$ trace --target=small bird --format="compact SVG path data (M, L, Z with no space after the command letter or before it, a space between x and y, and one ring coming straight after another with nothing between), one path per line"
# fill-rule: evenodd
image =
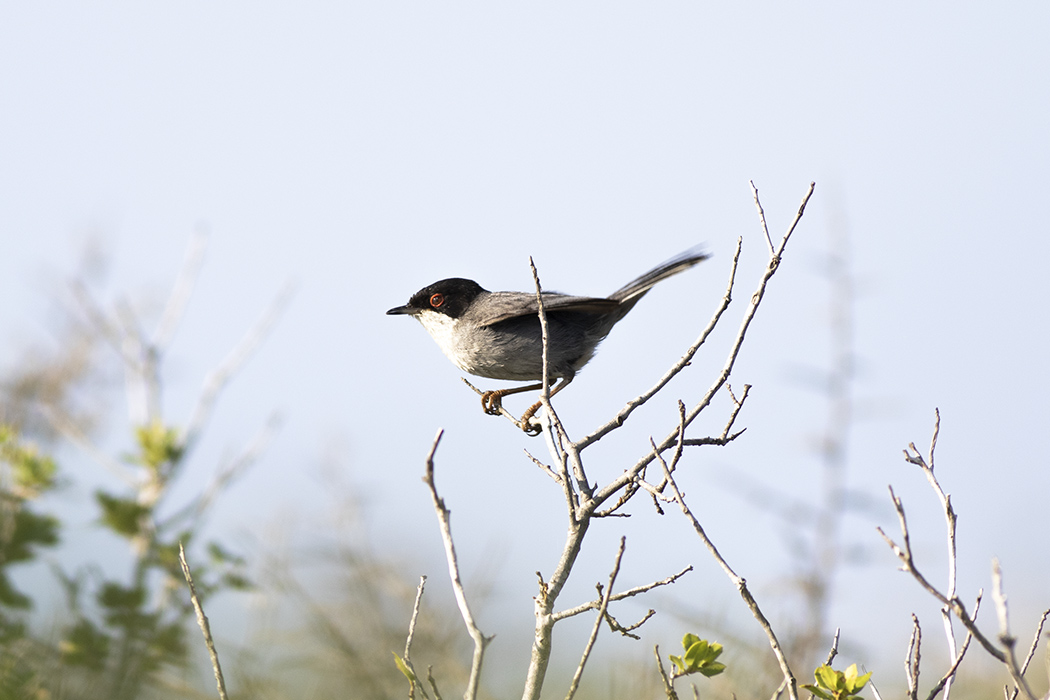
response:
M541 382L525 386L484 392L481 399L484 412L493 415L500 415L503 396L543 388L542 335L536 294L525 292L488 292L472 279L450 278L433 283L413 294L406 305L389 309L387 315L411 315L419 321L455 365L468 373L492 379ZM695 246L647 272L605 298L573 296L551 292L541 293L548 326L549 378L561 380L551 391L551 397L566 387L594 355L597 347L613 328L654 285L707 259L710 255ZM527 433L539 433L528 421L541 405L538 401L526 411L519 424Z

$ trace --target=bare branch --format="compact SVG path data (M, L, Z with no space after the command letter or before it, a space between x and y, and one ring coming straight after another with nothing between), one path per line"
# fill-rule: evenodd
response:
M1028 653L1020 671L1022 676L1026 673L1028 667L1037 649L1045 622L1050 614L1050 608L1043 613L1039 622ZM1015 687L1010 699L1012 700L1017 697L1020 688Z
M210 626L195 588L190 568L187 562L183 545L179 542L179 556L182 570L190 591L191 601L195 611L199 625L202 631L208 651L216 680L218 692L221 700L228 700L223 676L219 659L210 630Z
M427 680L430 685L435 697L435 700L442 700L442 697L436 684L436 682L432 674L432 668L428 665L427 674Z
M580 450L584 449L614 430L621 427L634 410L643 405L654 396L688 365L697 352L713 331L732 299L732 293L741 251L742 239L738 239L730 271L726 292L707 325L696 340L679 360L647 391L628 402L614 418L576 443Z
M683 444L689 446L714 445L723 446L734 440L745 432L746 428L731 434L730 431L735 423L735 421L746 400L751 388L749 384L744 384L744 390L739 400L732 391L731 386L727 383L727 390L734 405L721 435L716 438L709 437L696 439L691 439L685 440Z
M411 645L413 640L416 625L421 606L421 602L427 577L422 575L418 584L409 626L404 653L404 658L407 664L410 658Z
M840 636L840 628L836 628L831 647L825 661L825 665L830 666L838 653L838 647Z
M460 612L468 631L475 645L467 691L464 696L465 700L473 700L477 697L482 663L485 649L491 638L485 637L477 626L470 610L460 576L456 554L451 532L450 513L443 500L438 494L434 480L434 457L444 430L439 429L436 435L426 459L426 470L424 480L431 494L435 510L437 514L449 569L450 578Z
M667 466L661 461L668 483L680 507L693 526L695 531L714 558L736 587L751 612L765 632L785 679L790 700L798 700L797 682L774 631L747 587L745 579L737 575L721 555L685 502L684 498Z
M664 579L626 590L620 593L614 594L609 597L609 602L617 602L649 591L655 588L671 584L693 570L692 565L677 573ZM551 615L555 621L574 616L601 606L601 598Z
M697 404L687 412L685 421L687 427L708 406L716 393L728 380L738 356L748 329L764 296L766 287L778 268L783 251L792 233L797 225L814 190L815 183L811 183L793 222L781 241L776 253L772 256L756 290L752 295L738 331L729 351L725 364L713 383ZM593 499L598 506L636 477L654 458L651 451L622 475L597 492ZM666 377L667 381L685 365L709 334L729 301L740 249L739 241L729 285L723 304L717 312L708 327L680 363ZM623 410L617 418L577 443L582 448L622 424ZM679 432L677 428L656 445L660 453L675 445ZM655 391L663 385L658 384Z
M998 559L994 558L992 562L993 600L995 604L1000 628L999 641L1011 654L1016 643L1016 638L1010 634L1009 627L1007 599L1002 589L1002 573Z
M1006 667L1015 685L1027 700L1036 700L1023 677L1023 673L1018 666L1014 652L1015 639L1009 634L1007 617L1006 600L1001 590L1001 574L997 560L993 562L993 582L1000 587L996 594L996 602L1000 620L999 642L1006 651L999 650L976 626L975 617L967 614L965 606L957 595L947 596L934 587L917 569L911 549L906 520L901 500L895 496L891 487L890 492L900 523L904 547L899 546L884 533L881 528L877 529L902 563L902 569L910 573L923 588L954 613L970 634L990 655ZM905 449L905 460L921 467L942 503L949 525L950 547L954 548L954 532L956 516L950 504L950 497L945 494L933 474L933 460L939 429L939 411L930 447L930 458L928 464L913 444L909 445L911 452Z
M658 670L664 685L665 693L668 700L678 700L678 696L671 683L665 671L660 654L658 645L654 645L654 652L656 659Z
M241 452L226 464L213 478L211 482L203 492L178 511L165 518L161 528L166 527L187 517L195 519L204 516L215 500L227 487L257 461L266 450L282 424L282 417L278 414L274 413Z
M815 182L811 182L807 192L804 196L802 201L791 224L782 239L776 253L776 257L778 261L784 250L788 241L804 214L805 209L815 189Z
M619 548L614 560L613 568L609 578L608 585L601 601L600 608L580 662L575 672L565 700L572 700L577 690L585 666L593 647L608 607L613 585L618 574L621 562L625 549L625 537L621 537Z
M424 698L429 698L424 687L418 681L418 675L415 670L411 660L411 645L414 637L416 625L419 613L426 580L426 576L422 575L417 590L410 619L409 627L402 661L411 673L410 683L409 698L411 699L415 697L415 690L418 686ZM428 678L433 679L430 675L430 670L428 667Z
M912 700L917 700L919 675L920 671L921 645L921 628L917 616L912 614L913 627L906 656L906 675L908 691L908 697Z
M999 621L1000 630L998 640L1005 650L1008 661L1007 666L1015 685L1015 692L1019 690L1024 693L1025 697L1034 699L1034 695L1023 676L1024 671L1018 666L1015 651L1017 638L1011 634L1009 628L1007 597L1003 591L1002 584L1002 574L999 562L996 557L992 562L993 600L995 604Z
M952 682L959 667L973 638L972 633L967 633L965 640L955 656L954 661L950 667L935 686L929 692L926 700L934 700L943 688L945 700L949 700L950 693ZM979 610L983 594L979 593L975 602L974 610L970 620L975 623Z
M233 376L239 371L261 343L276 322L287 305L295 289L295 284L288 283L279 293L256 324L222 362L206 379L198 400L185 429L184 448L187 453L196 445L204 426L210 417L220 393Z
M99 333L127 363L131 358L126 357L123 342L123 334L121 330L119 321L108 314L98 305L85 285L81 280L74 280L69 284L74 299L81 311L87 318L88 323Z
M192 237L186 253L185 259L160 320L149 344L159 353L163 353L170 342L178 325L181 321L187 304L196 284L208 242L208 236L204 227L199 227Z
M935 409L935 424L930 446L928 461L922 456L913 443L909 445L911 452L905 450L905 460L921 468L937 497L946 520L946 526L948 565L948 586L945 598L950 600L956 598L957 572L956 530L957 516L951 504L950 495L945 493L934 474L935 450L939 433L940 421L939 409ZM950 656L962 661L957 652L950 605L945 604L941 609L942 620ZM944 676L944 691L946 700L950 697L950 692L954 674Z
M563 483L562 477L550 467L531 454L526 448L524 451L527 457L537 466L553 479L556 483L561 484Z
M529 263L535 286L539 317L541 328L542 352L542 387L540 397L545 409L549 410L550 388L549 365L549 349L548 345L549 339L547 318L542 296L542 290L537 269L531 256L529 256Z
M640 627L657 613L654 609L649 609L645 615L637 622L631 625L625 627L620 624L610 613L606 612L605 619L609 625L611 630L636 640L641 640L640 636L631 633Z
M768 244L770 256L776 255L766 221L764 211L759 198L759 192L753 181L749 181L749 182L762 227L764 233Z
M98 447L76 423L61 412L43 404L40 408L45 418L55 431L70 441L107 470L126 484L133 485L137 482L125 466Z

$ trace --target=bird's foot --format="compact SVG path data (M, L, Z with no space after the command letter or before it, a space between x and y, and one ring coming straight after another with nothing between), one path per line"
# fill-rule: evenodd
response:
M538 402L525 411L520 420L520 425L524 432L532 436L536 436L542 432L542 425L538 422L532 423L531 420L542 404Z
M502 410L502 401L503 393L498 390L493 391L487 391L482 394L481 399L483 410L486 414L493 415L500 415Z

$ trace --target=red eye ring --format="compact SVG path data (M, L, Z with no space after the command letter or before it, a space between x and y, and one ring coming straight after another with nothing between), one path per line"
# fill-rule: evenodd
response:
M431 296L429 300L430 304L433 308L437 308L441 307L445 303L445 299L443 295L439 293L436 293Z

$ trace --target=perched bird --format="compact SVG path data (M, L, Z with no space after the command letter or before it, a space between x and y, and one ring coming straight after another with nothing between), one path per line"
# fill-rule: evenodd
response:
M387 315L411 315L419 321L453 363L468 373L492 379L541 382L527 386L483 392L482 405L486 413L499 415L503 396L543 388L542 337L536 294L527 292L488 292L472 279L450 278L433 283L413 294L406 305L389 309ZM612 329L656 283L694 266L710 256L697 247L686 251L652 269L605 298L573 296L550 292L541 293L548 326L548 363L550 380L561 379L549 395L555 395L571 382L579 370L593 357L598 345ZM519 424L528 432L537 432L528 421L540 406L538 402L525 412Z

